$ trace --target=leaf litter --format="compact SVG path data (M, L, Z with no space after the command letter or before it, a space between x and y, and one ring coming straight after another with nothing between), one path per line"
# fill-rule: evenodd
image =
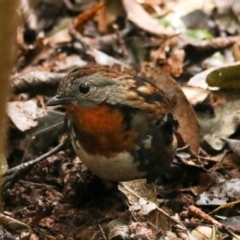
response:
M4 239L202 239L223 239L227 236L231 239L239 239L239 173L239 98L238 77L239 63L231 63L238 60L239 26L239 13L236 0L231 6L225 1L215 1L211 2L182 0L114 1L105 0L101 2L94 0L83 3L67 0L39 1L35 4L30 1L21 1L21 22L18 27L17 46L17 55L12 77L12 94L9 98L9 108L8 113L11 120L8 133L7 156L9 167L3 181L8 184L3 194L3 218L8 219L1 222L0 236ZM58 84L68 71L78 66L84 66L91 61L109 65L118 64L138 71L138 75L146 75L151 83L164 89L173 103L175 113L180 123L180 130L178 134L178 151L170 169L159 182L148 184L143 179L130 182L110 183L93 176L76 156L68 143L65 144L64 113L61 107L48 109L44 103L55 93ZM217 62L215 52L221 56L221 60Z

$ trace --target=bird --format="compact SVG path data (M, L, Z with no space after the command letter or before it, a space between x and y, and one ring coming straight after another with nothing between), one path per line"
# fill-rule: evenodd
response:
M152 182L157 179L166 172L174 158L176 152L177 146L176 132L179 127L179 123L174 115L170 99L163 91L150 83L147 78L127 69L121 67L100 65L95 63L91 63L83 67L79 67L69 72L64 79L60 80L56 95L47 102L48 106L62 105L66 111L66 128L73 148L76 154L92 173L102 179L110 181L128 181L145 178Z

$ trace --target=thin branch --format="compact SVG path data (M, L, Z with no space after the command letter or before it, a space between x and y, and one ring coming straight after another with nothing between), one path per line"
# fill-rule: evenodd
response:
M2 191L4 191L12 184L25 172L30 168L32 167L38 163L56 153L61 149L62 149L66 142L67 141L65 141L61 143L54 148L37 158L33 160L23 163L17 166L10 169L3 174L3 178Z

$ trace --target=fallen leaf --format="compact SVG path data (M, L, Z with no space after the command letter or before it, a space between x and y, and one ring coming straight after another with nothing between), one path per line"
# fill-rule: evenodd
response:
M216 186L213 186L205 192L201 194L200 194L199 198L196 202L197 205L220 205L225 204L230 200L236 200L240 198L240 191L239 193L240 185L240 179L235 178L215 185Z
M156 191L154 185L147 184L146 179L140 179L127 182L119 182L118 189L123 193L124 193L128 200L129 204L129 208L134 215L136 219L140 221L144 220L149 222L158 229L165 232L171 230L171 228L177 224L183 225L160 208L158 208Z
M176 34L173 30L167 29L161 26L156 19L152 18L144 9L141 5L134 0L123 0L122 2L126 11L128 19L144 30L152 34L160 36L171 36Z
M125 239L129 238L129 227L128 223L120 219L115 219L108 223L109 236L107 237L111 240L112 239L117 239L117 238L121 239Z
M207 226L200 226L196 227L193 231L192 229L191 233L196 240L200 240L209 238L210 237L212 232L212 228Z
M21 131L25 131L37 125L37 121L34 120L37 118L42 117L46 115L46 111L38 107L36 101L32 100L28 100L30 101L23 102L19 102L17 101L8 103L8 108L7 112L9 117L16 127Z
M240 89L240 84L239 80L240 76L240 64L238 61L237 63L225 65L225 66L218 68L210 72L207 76L206 81L209 86L214 87L233 89Z
M200 88L198 87L191 87L185 86L181 88L184 94L187 98L188 100L193 106L201 103L207 99L207 97L212 93L209 90Z
M198 113L198 120L200 124L204 140L205 141L214 149L217 150L221 150L224 146L224 142L219 139L222 138L227 138L233 134L236 130L239 125L240 119L239 121L240 111L240 100L235 100L237 101L232 101L228 102L223 105L216 106L214 109L214 114L204 113Z
M210 73L216 69L217 69L217 67L214 67L210 68L195 75L191 78L190 79L187 84L189 86L195 87L199 87L204 89L208 89L208 88L213 90L220 89L216 87L214 88L209 88L209 86L206 81L206 79L209 73Z

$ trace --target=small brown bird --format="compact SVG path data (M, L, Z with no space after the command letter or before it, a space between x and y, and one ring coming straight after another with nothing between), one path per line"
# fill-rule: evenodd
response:
M129 73L129 71L121 71L116 68L92 64L85 67L75 69L69 73L63 81L61 81L56 96L48 101L48 106L52 106L61 104L66 108L67 116L67 128L69 132L72 145L77 155L88 168L95 174L101 178L108 180L119 181L131 180L145 177L151 180L157 178L164 172L171 162L174 157L177 146L176 138L174 134L178 127L178 122L174 117L169 99L163 91L148 83L145 79Z

